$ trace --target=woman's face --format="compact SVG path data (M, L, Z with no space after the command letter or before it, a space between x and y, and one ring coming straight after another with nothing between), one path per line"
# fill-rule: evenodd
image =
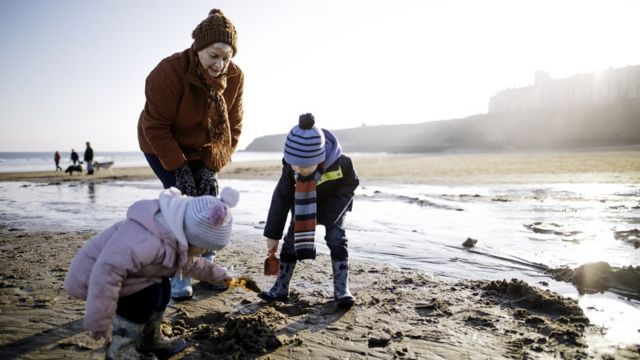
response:
M233 55L233 48L227 44L223 43L215 43L197 52L198 57L201 64L210 76L217 77L226 72L229 64Z

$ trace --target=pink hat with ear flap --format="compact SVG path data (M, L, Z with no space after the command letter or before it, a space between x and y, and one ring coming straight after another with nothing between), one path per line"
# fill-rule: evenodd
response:
M186 208L183 225L188 244L210 250L219 250L225 247L230 241L232 225L233 220L230 208L235 207L239 199L239 194L236 190L226 187L221 190L220 198L209 196L203 196L191 198Z

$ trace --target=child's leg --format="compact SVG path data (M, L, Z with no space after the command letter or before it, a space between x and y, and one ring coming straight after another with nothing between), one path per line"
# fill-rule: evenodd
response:
M284 239L280 254L280 269L275 283L269 291L263 291L257 295L263 300L271 302L272 301L283 301L288 298L289 288L289 284L293 274L297 260L293 242L294 235L293 221L292 219L287 234Z
M337 219L335 223L330 225L325 225L326 232L325 237L326 243L329 248L332 261L348 261L348 248L347 244L348 242L344 225L346 214Z
M171 288L170 279L168 278L162 278L161 289L162 294L161 295L160 301L157 306L155 312L164 312L169 303L171 299L170 295L171 293Z
M161 289L162 294L156 310L152 313L149 320L143 327L141 336L137 343L139 351L147 353L152 353L161 358L168 358L184 350L187 346L187 342L183 339L179 338L173 339L166 338L162 333L161 328L164 312L171 298L171 286L168 278L163 278Z
M344 214L333 224L329 225L325 225L326 232L325 239L331 252L334 288L334 297L340 307L348 307L352 306L355 300L349 290L348 281L348 274L349 264L348 260L347 239L344 226L345 218Z
M168 278L163 278L162 283L152 285L128 296L120 297L118 302L116 314L134 323L143 324L147 323L153 312L164 311L169 301L170 287L170 283Z
M142 354L139 348L139 343L143 335L145 326L158 311L164 311L168 303L170 296L170 284L168 278L163 278L162 283L152 285L128 296L122 297L119 299L116 311L117 315L114 320L112 341L106 351L106 359L142 358Z

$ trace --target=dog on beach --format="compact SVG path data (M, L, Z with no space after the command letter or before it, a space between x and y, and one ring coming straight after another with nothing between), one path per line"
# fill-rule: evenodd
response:
M111 171L111 166L115 163L112 161L108 161L102 162L94 161L93 163L93 167L94 167L96 171L98 171L102 169L107 170L111 173L113 173L112 169Z
M77 172L80 174L82 174L83 170L81 165L71 165L66 168L65 173L69 173L69 175L73 175L73 172Z

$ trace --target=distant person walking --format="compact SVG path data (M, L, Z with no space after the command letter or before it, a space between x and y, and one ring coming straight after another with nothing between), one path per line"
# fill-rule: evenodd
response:
M93 150L90 145L90 142L86 142L86 148L84 154L84 162L86 162L87 166L87 175L93 175L94 171L93 164L93 160L94 154Z
M241 132L243 116L243 92L244 76L242 70L231 60L237 52L237 36L235 27L221 10L213 9L195 28L192 33L193 43L189 48L163 59L148 75L145 88L146 102L138 123L138 138L140 147L152 169L166 189L175 185L183 194L191 196L209 195L216 196L218 192L217 173L229 163L238 143ZM172 281L172 297L177 298L189 298L192 294L190 278L177 274Z
M79 156L72 147L71 151L71 155L70 158L74 166L77 164L75 163L79 163Z
M63 170L59 165L61 158L61 157L60 153L56 150L54 156L54 160L56 167L56 171L63 171Z

